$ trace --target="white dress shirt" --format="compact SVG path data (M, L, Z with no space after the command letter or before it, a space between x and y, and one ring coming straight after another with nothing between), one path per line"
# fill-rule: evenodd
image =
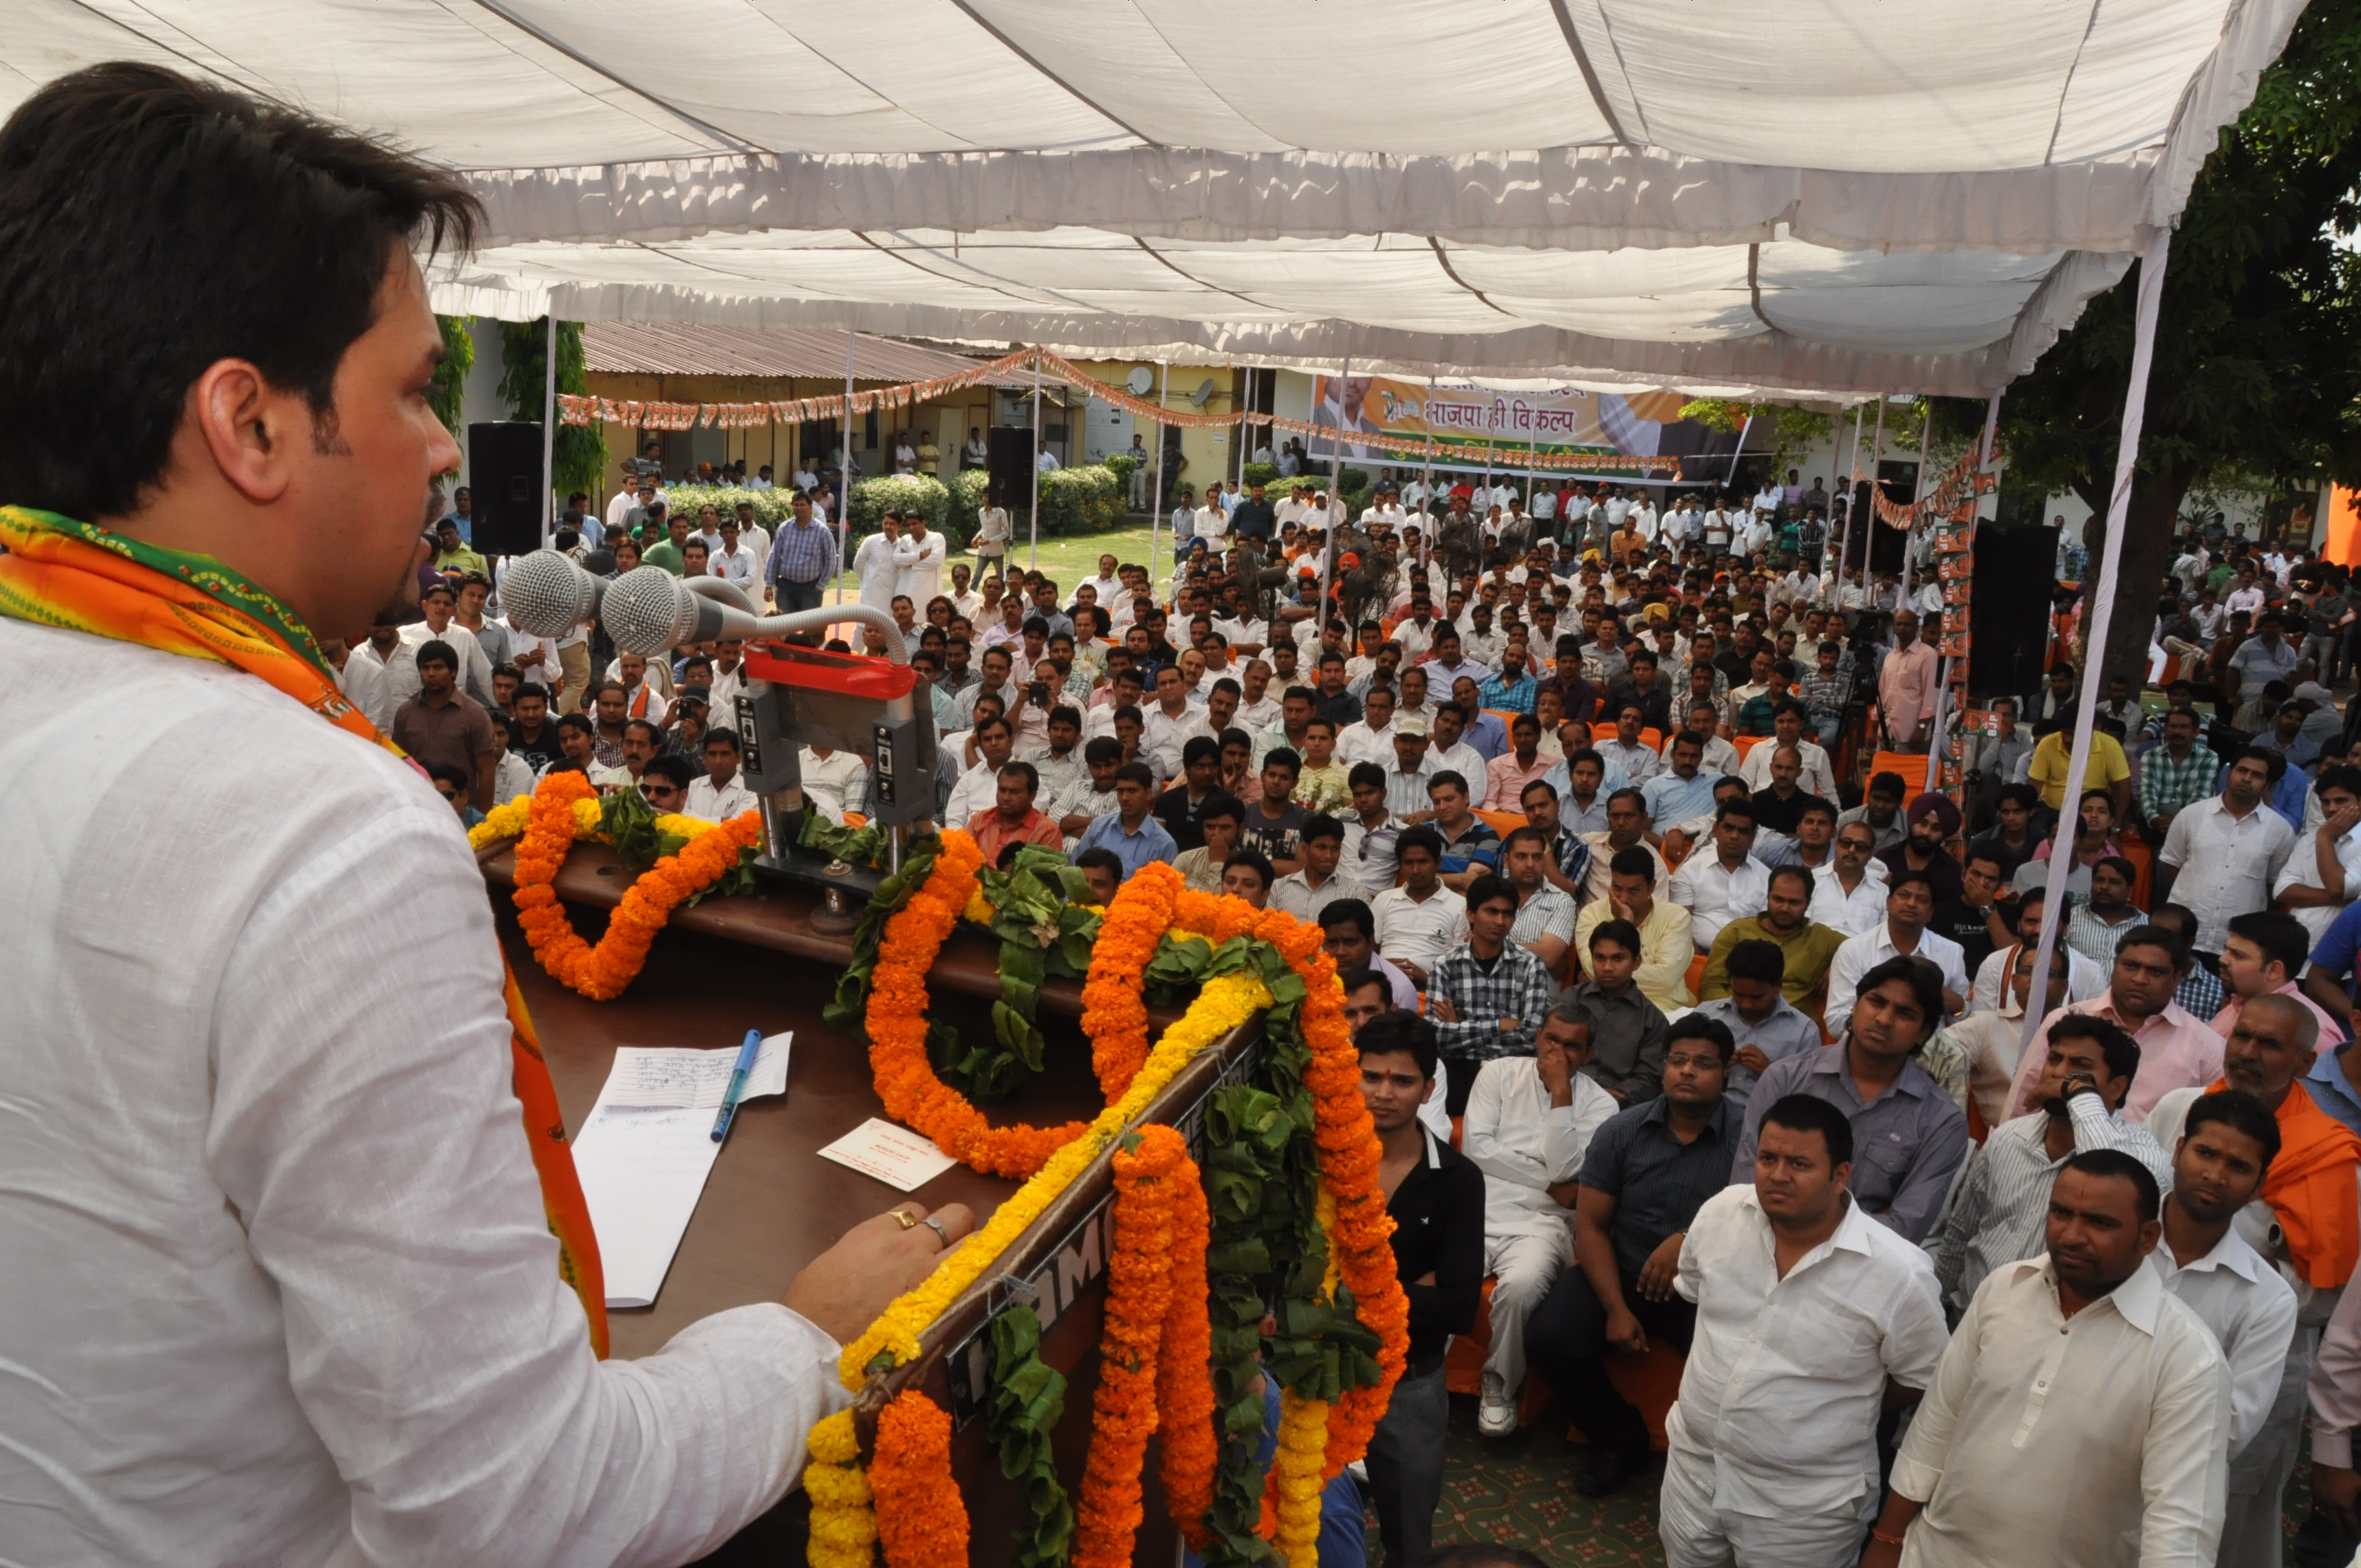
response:
M415 666L416 651L429 641L440 641L452 648L459 664L456 674L461 690L489 708L491 705L491 666L474 634L455 620L440 632L433 631L424 621L407 624L399 630L401 641L408 651L407 658L388 663L390 691L396 707L423 689Z
M1458 893L1440 885L1422 902L1412 898L1406 887L1391 887L1371 900L1376 945L1385 957L1396 962L1415 964L1422 971L1431 971L1440 959L1467 939L1465 898Z
M733 551L718 543L708 550L708 565L712 575L736 585L752 586L758 584L760 563L757 551L742 540Z
M1886 1381L1920 1390L1932 1385L1949 1341L1927 1255L1849 1200L1835 1234L1779 1275L1773 1229L1751 1182L1724 1188L1698 1209L1683 1241L1674 1288L1697 1307L1694 1337L1665 1431L1675 1452L1711 1470L1717 1510L1771 1517L1851 1511L1880 1485L1876 1433Z
M1878 927L1884 919L1888 873L1883 861L1872 860L1866 863L1861 883L1849 894L1843 889L1832 858L1812 870L1815 887L1806 913L1810 920L1854 937Z
M1321 910L1339 899L1368 900L1369 892L1345 872L1341 862L1338 871L1313 888L1308 871L1299 871L1279 878L1273 884L1268 901L1269 907L1280 910L1308 923L1316 923Z
M1763 914L1766 909L1770 870L1751 856L1743 857L1735 871L1723 866L1719 852L1708 846L1703 853L1691 855L1673 875L1668 897L1690 910L1692 938L1699 952L1709 952L1716 938L1730 921Z
M1348 766L1367 762L1383 768L1392 768L1396 759L1394 745L1395 729L1390 720L1383 729L1372 729L1365 718L1346 725L1336 733L1334 756Z
M708 775L694 779L687 789L684 815L716 823L727 821L746 812L759 809L758 798L742 784L742 775L734 773L727 783L717 787Z
M743 1307L692 1324L653 1357L598 1362L558 1260L514 1093L500 948L487 894L453 810L400 758L325 722L256 677L209 663L13 620L0 622L0 784L41 828L0 844L0 986L12 1002L6 1041L11 1130L0 1142L0 1255L15 1260L0 1316L0 1364L21 1370L0 1395L0 1543L21 1563L352 1564L371 1562L654 1565L700 1557L779 1499L800 1472L809 1424L844 1403L829 1337L777 1303ZM106 704L59 709L54 692L104 690Z
M343 668L337 672L336 684L340 693L381 730L390 730L396 702L392 699L388 670L373 649L365 644L349 651Z
M1550 1197L1548 1187L1576 1181L1593 1135L1622 1107L1606 1090L1583 1072L1573 1071L1571 1104L1556 1108L1532 1056L1516 1056L1482 1062L1465 1104L1461 1148L1485 1172L1487 1244L1515 1235L1554 1240L1564 1237L1572 1211Z
M1839 798L1835 773L1827 752L1817 741L1807 739L1795 743L1803 762L1797 784L1803 791L1834 802ZM1773 753L1780 744L1775 739L1766 739L1751 748L1739 768L1738 774L1752 791L1769 789L1772 781L1770 767Z
M938 531L929 531L922 543L916 541L906 532L895 542L894 554L899 593L910 598L921 618L929 601L942 591L942 574L948 548L947 537Z
M962 828L980 811L995 808L998 770L986 761L980 760L962 773L953 788L940 820L947 824Z
M2184 1266L2178 1263L2170 1246L2161 1240L2147 1260L2166 1289L2188 1305L2213 1333L2230 1368L2233 1407L2229 1453L2234 1459L2258 1435L2277 1397L2296 1328L2298 1305L2293 1288L2231 1226L2211 1251Z
M1868 930L1850 938L1839 948L1830 963L1824 1022L1831 1034L1841 1038L1856 997L1859 981L1870 970L1898 954L1887 920ZM1963 999L1970 990L1963 965L1963 951L1957 942L1928 928L1920 932L1912 956L1927 959L1941 970L1943 987Z
M2357 825L2336 841L2334 853L2345 874L2342 902L2288 910L2304 926L2314 944L2320 940L2339 914L2361 891L2361 825ZM2275 897L2292 886L2323 888L2317 863L2316 821L2293 839L2284 867L2271 886ZM2307 791L2307 820L2317 808L2317 794Z
M2270 892L2290 858L2295 831L2267 801L2260 802L2242 818L2232 816L2219 795L2190 806L2175 815L2158 860L2179 872L2172 884L2172 902L2190 909L2200 922L2192 946L2201 952L2220 954L2231 917L2268 907Z
M824 758L807 745L800 750L798 759L801 786L808 804L832 822L843 826L847 812L865 812L868 767L862 758L850 751L835 750Z
M1993 1564L2142 1564L2146 1568L2198 1568L2213 1563L2225 1511L2231 1399L2229 1371L2211 1330L2145 1266L2070 1319L2063 1315L2047 1257L1998 1268L1975 1295L1903 1442L1890 1482L1898 1495L1927 1504L1905 1535L1904 1568L1989 1568Z

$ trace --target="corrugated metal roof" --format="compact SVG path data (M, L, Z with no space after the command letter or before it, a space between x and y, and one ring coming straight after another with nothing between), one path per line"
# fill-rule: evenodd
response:
M840 382L845 369L845 337L840 334L797 331L750 331L696 325L593 322L582 329L586 368L591 372L813 378ZM939 378L973 367L973 359L884 337L862 334L855 348L855 384L902 383ZM1030 386L1029 378L1004 377L994 384L1012 388Z

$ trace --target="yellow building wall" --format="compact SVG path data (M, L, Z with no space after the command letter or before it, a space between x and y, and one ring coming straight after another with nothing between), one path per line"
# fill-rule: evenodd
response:
M1171 366L1165 405L1177 412L1221 414L1240 408L1240 378L1233 367ZM1236 431L1183 427L1180 433L1180 451L1186 462L1178 479L1202 494L1207 480L1236 476ZM1126 360L1075 361L1086 375L1123 390L1134 368L1144 366L1152 378L1159 376L1159 368L1154 361ZM1190 401L1190 395L1209 378L1215 389L1201 408ZM1151 455L1156 449L1154 436L1142 430ZM1156 402L1158 394L1151 389L1147 400ZM1168 487L1178 488L1168 474Z

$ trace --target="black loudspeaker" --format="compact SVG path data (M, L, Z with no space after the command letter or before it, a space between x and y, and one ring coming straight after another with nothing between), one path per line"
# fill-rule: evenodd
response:
M525 554L541 548L544 508L548 487L544 475L543 429L539 422L472 422L468 427L468 454L473 521L471 548L485 556Z
M999 504L1009 511L1013 524L1029 512L1033 499L1032 488L1036 449L1030 426L1021 427L994 427L988 431L990 487L998 497Z
M1873 521L1872 488L1866 480L1855 490L1843 550L1848 569L1861 567L1866 560L1865 582L1883 573L1900 574L1905 537L1903 531ZM1890 486L1886 492L1889 499L1895 499ZM1741 490L1741 495L1752 496L1752 488ZM1905 505L1909 499L1906 492L1900 499Z
M1968 689L1971 699L2026 696L2041 686L2059 530L2052 527L2000 528L1980 524L1974 538L1971 583L1972 638L1969 655Z

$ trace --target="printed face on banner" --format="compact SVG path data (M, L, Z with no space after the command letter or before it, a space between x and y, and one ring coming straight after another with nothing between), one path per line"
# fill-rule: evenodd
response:
M1433 437L1465 446L1498 446L1505 466L1515 466L1511 453L1665 455L1710 451L1715 433L1678 417L1688 395L1680 392L1596 393L1575 388L1534 392L1504 392L1464 383L1440 382L1431 389L1423 381L1383 377L1339 377L1314 376L1312 422L1315 425L1400 439ZM1346 439L1345 457L1387 461L1387 452ZM1315 458L1332 455L1328 440L1315 436L1306 449Z

